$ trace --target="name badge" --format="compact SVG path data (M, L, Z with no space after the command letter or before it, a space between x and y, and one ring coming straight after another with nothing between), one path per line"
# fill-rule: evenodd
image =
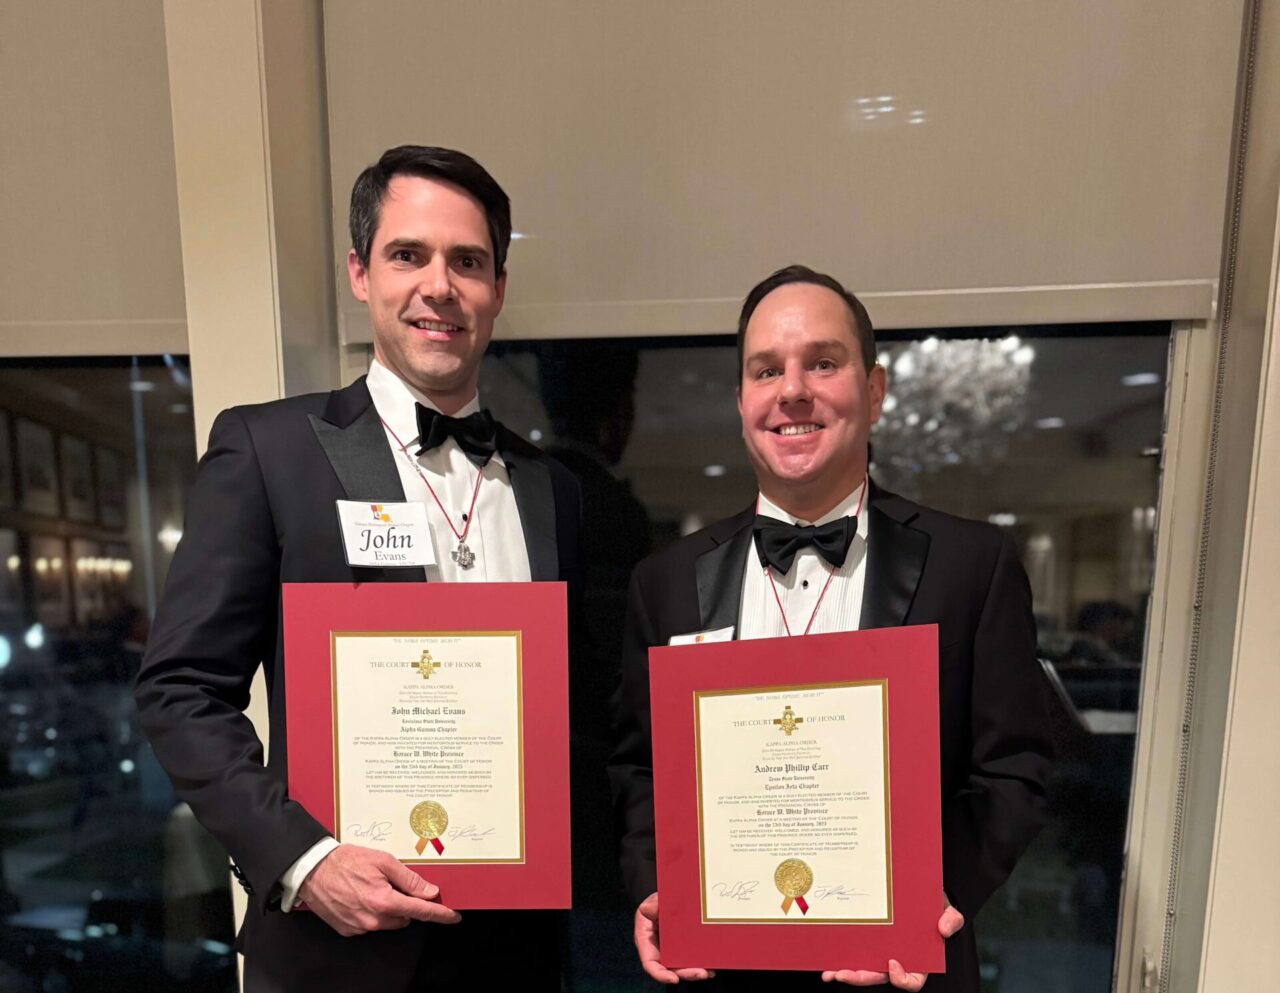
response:
M436 563L432 534L427 518L425 504L418 502L387 503L383 504L338 500L337 506L347 564L353 566L390 567L425 567Z
M733 641L735 628L731 626L725 628L672 636L667 644L671 646Z

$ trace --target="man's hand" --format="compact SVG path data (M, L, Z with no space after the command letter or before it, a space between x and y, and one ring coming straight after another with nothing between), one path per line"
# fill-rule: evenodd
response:
M439 890L387 853L343 843L322 859L299 888L299 898L335 931L346 938L372 931L404 928L413 920L452 924L462 920L459 914L437 902Z
M921 990L928 977L928 973L907 973L897 960L890 959L888 973L865 970L844 970L822 972L823 982L836 982L859 986L866 986L891 983L894 987L913 992ZM963 927L964 917L947 901L938 924L938 929L943 938L949 938Z
M701 980L713 977L715 971L699 968L668 969L661 964L660 958L658 926L658 895L655 891L640 904L635 915L634 930L634 939L642 967L650 977L659 982L669 984L677 983L681 980Z

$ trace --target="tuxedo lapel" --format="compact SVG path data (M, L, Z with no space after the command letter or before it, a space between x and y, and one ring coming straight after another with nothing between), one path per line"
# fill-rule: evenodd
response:
M699 609L699 627L705 631L734 627L736 639L743 577L752 543L751 525L756 511L753 506L713 527L709 536L715 544L713 548L698 556L695 563Z
M868 513L867 561L860 629L900 626L905 622L917 589L927 556L930 540L927 534L908 525L919 514L914 505L893 494L873 487Z
M348 499L373 503L405 502L405 495L381 421L362 376L349 386L331 393L323 417L309 415L311 426ZM425 580L425 570L417 568L382 569L367 567L351 567L359 581L375 580L420 582ZM336 510L333 525L338 526Z
M365 413L344 429L309 414L312 427L348 498L352 500L376 502L403 502L406 498L376 410L371 404Z
M534 449L514 444L509 431L500 425L497 439L498 449L508 473L519 515L533 581L555 581L560 578L559 555L557 543L555 498L550 472L544 457Z

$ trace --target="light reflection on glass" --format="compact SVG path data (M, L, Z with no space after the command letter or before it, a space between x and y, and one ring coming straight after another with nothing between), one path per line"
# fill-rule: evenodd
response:
M144 498L155 508L160 540L176 541L184 494L195 466L190 380L185 357L0 360L0 408L10 417L34 418L51 428L61 460L44 468L61 491L63 507L39 521L0 503L0 653L0 892L0 989L75 990L79 993L183 989L198 993L232 993L236 983L226 857L175 798L138 728L131 687L149 625L141 573L148 556L154 557L152 575L162 578L169 559L138 508Z

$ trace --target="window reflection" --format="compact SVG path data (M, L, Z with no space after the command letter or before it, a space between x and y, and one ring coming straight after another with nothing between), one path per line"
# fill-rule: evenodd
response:
M964 359L952 354L952 370L918 361L907 384L898 376L892 388L921 406L922 428L940 409L955 414L955 400L963 397L964 418L986 428L977 451L912 464L899 453L913 446L893 427L872 434L878 479L915 500L1005 527L1016 540L1031 581L1042 663L1050 684L1058 756L1052 794L1054 818L978 920L985 986L990 990L1103 991L1110 989L1149 592L1152 580L1164 389L1168 328L1142 326L1136 334L1064 334L993 341L951 341L943 344L1024 357L1020 371L1005 367L990 379L990 391L972 389ZM884 359L894 368L928 344L926 340L887 344Z
M891 383L883 417L872 436L872 472L879 484L923 504L1006 528L1017 543L1032 585L1042 663L1053 692L1058 763L1053 795L1055 817L977 921L985 990L1105 992L1110 985L1154 537L1168 329L1167 324L971 330L882 336L879 356ZM482 399L509 427L559 455L585 484L584 555L591 587L587 622L594 645L590 658L571 662L576 858L584 841L591 847L590 866L576 869L570 968L575 988L641 989L630 940L631 908L622 906L599 818L607 817L607 793L599 769L606 699L616 671L626 573L643 552L742 509L755 495L754 477L742 446L735 400L737 373L733 338L496 343L482 368Z
M166 358L10 361L0 362L0 861L0 989L17 991L232 990L235 976L226 857L177 800L137 727L131 694L155 599L182 524L183 499L195 467L189 372L184 359Z

